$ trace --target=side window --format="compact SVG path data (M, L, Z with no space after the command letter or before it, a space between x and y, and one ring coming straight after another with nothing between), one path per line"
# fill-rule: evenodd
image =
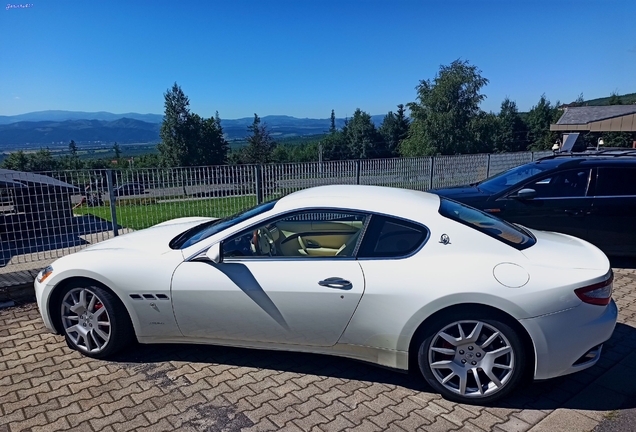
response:
M406 221L389 217L374 215L371 220L366 232L357 257L400 257L408 255L417 250L426 240L428 236L428 230L422 226Z
M335 211L304 211L285 216L242 232L223 242L222 251L224 259L231 258L287 257L304 258L341 258L352 257L368 216L360 213Z
M543 178L539 180L525 185L524 188L534 189L537 193L536 198L578 197L582 197L586 195L589 179L590 169L582 169L578 170L569 170L556 173L548 177Z
M599 168L596 186L596 196L636 196L636 168L617 168Z

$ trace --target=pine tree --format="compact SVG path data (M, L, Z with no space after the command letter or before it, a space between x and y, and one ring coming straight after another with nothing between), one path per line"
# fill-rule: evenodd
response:
M267 163L271 161L272 153L276 143L272 139L268 130L265 124L261 124L261 120L257 114L254 114L254 120L252 125L248 126L248 131L250 134L247 138L248 146L245 148L243 156L245 163Z
M168 90L164 94L164 105L165 109L163 121L160 132L161 142L158 147L163 163L167 166L186 166L190 165L192 157L188 143L191 133L192 121L189 106L189 100L180 87L175 82L172 88Z

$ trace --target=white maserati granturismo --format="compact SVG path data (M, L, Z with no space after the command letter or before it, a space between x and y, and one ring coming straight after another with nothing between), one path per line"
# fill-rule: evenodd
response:
M417 191L369 186L323 186L300 191L225 219L197 218L177 219L90 246L82 251L59 259L38 274L35 284L38 306L47 329L65 336L70 347L92 357L105 358L135 340L144 343L197 343L330 354L357 359L400 370L419 370L430 385L446 398L465 403L489 403L507 394L527 378L546 379L586 369L598 361L603 343L611 337L617 320L617 308L612 299L613 276L607 257L593 245L568 235L528 230L440 196Z

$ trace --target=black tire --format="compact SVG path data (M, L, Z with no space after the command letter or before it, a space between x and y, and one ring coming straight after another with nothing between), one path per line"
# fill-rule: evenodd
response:
M63 288L58 297L58 305L53 311L57 311L61 329L68 346L89 357L101 359L111 356L125 347L134 339L134 330L130 318L124 305L116 296L109 291L97 285L86 282L82 283L69 284ZM85 296L83 304L88 307L82 306L81 297L83 291ZM72 307L76 308L77 312L71 311ZM107 338L102 336L107 334Z
M525 345L515 330L506 322L497 318L491 318L487 313L462 313L444 317L427 326L427 330L420 338L417 346L417 360L420 371L429 385L446 399L460 403L486 405L503 398L520 385L525 377L528 364ZM468 341L471 331L477 329L477 322L482 324L479 338L475 343ZM458 326L461 326L468 342L462 343L458 342L461 336ZM453 344L440 335L443 331L446 336L451 335L454 339ZM465 377L463 395L462 390L460 375ZM487 345L479 345L488 341L491 336L495 338ZM507 352L509 347L510 354L497 354ZM512 365L512 370L503 369ZM441 382L448 377L447 383ZM430 364L437 364L434 369ZM490 379L493 375L497 381ZM451 349L455 354L450 354Z

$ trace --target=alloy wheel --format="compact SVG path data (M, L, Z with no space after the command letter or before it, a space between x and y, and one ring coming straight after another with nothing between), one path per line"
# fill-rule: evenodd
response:
M432 337L428 350L428 362L433 375L438 382L447 390L462 397L476 399L490 396L502 390L511 379L515 369L515 353L510 342L502 332L494 326L481 321L471 320L455 321L446 326Z
M93 354L97 354L104 350L111 338L111 320L108 311L103 302L93 290L84 287L71 289L64 297L62 301L61 308L62 323L66 334L77 348L81 351Z

